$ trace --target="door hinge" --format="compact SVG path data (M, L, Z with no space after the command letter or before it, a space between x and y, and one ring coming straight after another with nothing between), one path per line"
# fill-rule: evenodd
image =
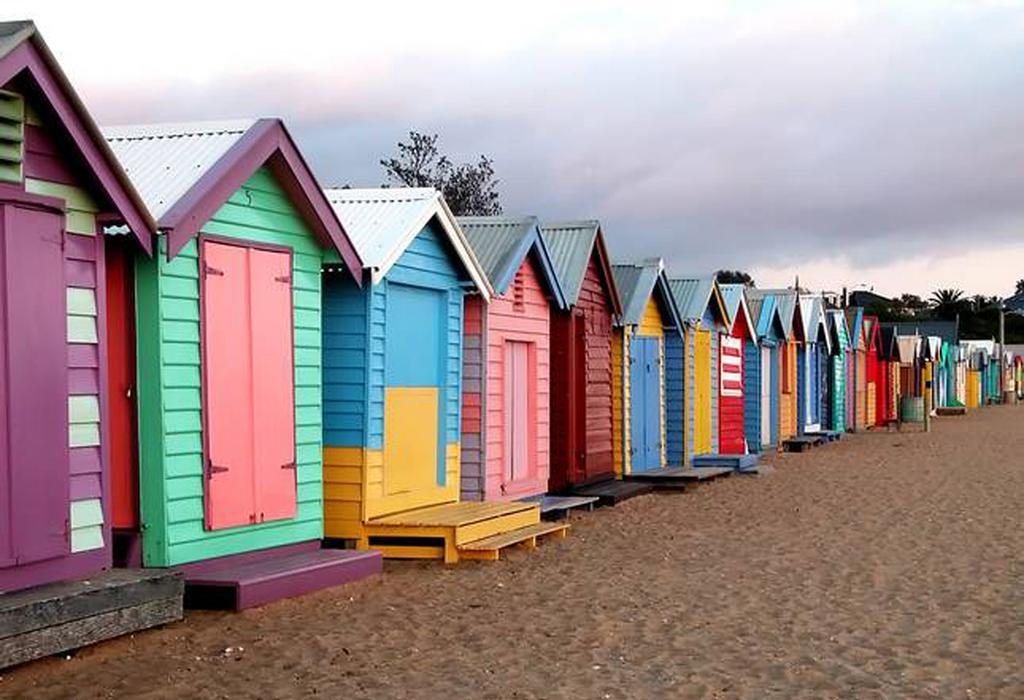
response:
M207 264L204 264L204 274L209 275L224 276L224 271L213 267Z
M292 282L292 275L285 275L283 276L278 276L274 278L274 281L277 282L289 284Z
M219 465L215 465L211 460L207 460L207 475L211 476L214 474L221 473L229 471L228 467Z
M296 462L290 462L285 464L281 465L281 469L292 470L296 470L297 466Z

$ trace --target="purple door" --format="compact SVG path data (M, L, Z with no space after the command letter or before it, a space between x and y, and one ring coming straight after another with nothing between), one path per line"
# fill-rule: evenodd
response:
M0 377L0 507L6 512L0 520L0 565L18 565L65 555L68 551L67 521L69 517L68 402L66 323L66 296L63 271L63 214L5 204L0 206L0 261L2 314L0 352L3 356Z

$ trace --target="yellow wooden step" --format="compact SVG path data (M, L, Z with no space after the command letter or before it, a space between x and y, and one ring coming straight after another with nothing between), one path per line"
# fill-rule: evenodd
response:
M566 523L552 522L542 522L458 545L459 557L465 559L498 560L502 549L519 544L524 544L531 549L536 547L538 539L549 536L564 538L570 526Z

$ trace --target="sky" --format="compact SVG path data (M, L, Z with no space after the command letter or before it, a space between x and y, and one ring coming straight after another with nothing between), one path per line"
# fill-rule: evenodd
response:
M377 186L384 180L379 163L411 129L440 135L441 148L457 161L493 157L505 212L537 215L543 220L600 218L613 257L622 260L661 256L672 275L708 274L719 268L748 270L762 287L799 283L808 289L871 289L884 295L956 287L970 294L1009 295L1024 266L1024 3L991 0L871 2L607 2L600 0L488 2L266 3L177 2L152 13L153 3L3 0L0 18L33 18L99 124L282 116L323 185Z

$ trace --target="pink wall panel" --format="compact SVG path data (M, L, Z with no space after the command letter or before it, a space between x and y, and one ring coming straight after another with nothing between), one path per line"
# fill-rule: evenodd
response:
M252 368L249 342L251 327L248 288L248 249L204 240L202 247L201 273L203 278L202 323L207 454L208 458L206 504L207 526L212 530L251 523L255 499L253 475L253 405Z
M291 258L289 253L252 249L250 260L252 323L252 365L255 370L253 388L256 500L259 521L294 517L296 509L293 330L292 311Z
M549 472L550 402L550 306L532 260L528 259L520 269L519 274L523 293L521 306L516 305L512 288L504 295L494 298L487 309L487 395L486 496L488 500L511 499L547 492ZM530 402L525 409L533 416L529 423L535 427L528 448L532 469L522 478L506 481L508 440L504 418L506 410L505 385L506 381L505 344L509 341L531 343L533 356L529 363L533 367L526 397Z

